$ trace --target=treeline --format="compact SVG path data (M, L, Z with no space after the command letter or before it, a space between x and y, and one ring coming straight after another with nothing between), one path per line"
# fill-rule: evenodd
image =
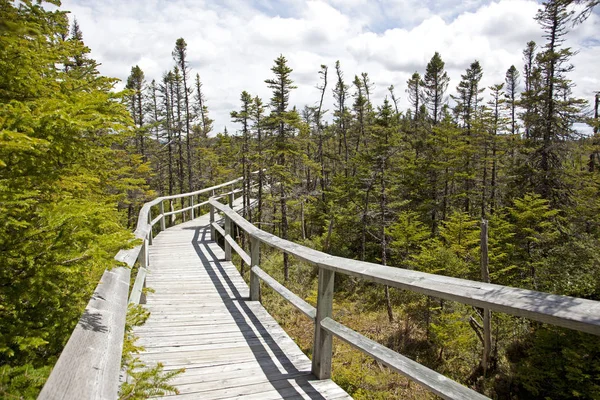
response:
M152 186L164 194L200 188L218 176L245 175L267 167L267 173L250 177L258 186L258 207L246 217L277 234L340 256L480 281L480 221L489 219L489 277L492 283L600 300L600 260L598 255L600 227L600 170L598 122L587 117L586 101L572 97L573 82L569 78L573 50L563 44L575 16L566 1L548 1L535 16L544 31L545 43L528 42L523 51L523 67L507 66L506 74L488 89L480 84L484 72L478 60L471 63L453 90L441 54L435 53L422 72L415 72L406 83L408 110L399 110L397 89L390 85L385 101L377 105L372 102L375 85L366 72L348 79L338 61L332 69L323 64L317 74L319 95L314 104L300 110L290 106L290 96L295 88L286 58L278 56L265 83L273 92L267 103L245 91L240 95L240 106L230 117L242 128L233 136L226 132L210 137L212 127L198 74L192 85L184 40L178 39L173 54L175 65L159 82L143 85L143 73L135 66L127 84L133 91L128 102L138 126L137 149L157 171ZM442 372L489 395L504 398L597 398L600 394L600 346L596 338L494 313L492 347L486 366L481 363L483 335L481 311L455 303L375 287L342 279L337 287L340 294L359 293L367 304L380 298L391 323L400 320L401 336L426 343L417 349L399 345L398 351L410 354ZM594 136L580 135L573 124L585 122L594 126ZM288 280L291 261L284 255L283 278ZM334 109L324 109L325 97L334 97Z
M47 11L40 2L0 0L0 215L0 395L0 399L35 398L73 330L105 268L115 266L114 256L132 237L127 225L127 210L151 194L146 182L150 176L150 169L128 145L132 121L123 103L123 96L112 91L117 79L102 77L82 40L82 33L76 21L71 28L65 10Z

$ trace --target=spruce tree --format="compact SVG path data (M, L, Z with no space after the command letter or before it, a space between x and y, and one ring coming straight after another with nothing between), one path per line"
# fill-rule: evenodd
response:
M427 65L423 83L425 98L425 102L431 114L430 113L434 126L441 120L442 106L446 103L445 94L449 81L449 77L444 69L445 63L443 62L439 53L436 52Z
M539 172L534 175L534 188L542 197L551 201L554 205L566 202L568 195L565 185L563 162L565 156L563 142L574 137L573 123L576 121L584 101L570 97L572 84L565 75L574 68L568 63L573 53L571 49L563 46L565 34L571 21L572 13L568 11L565 2L561 0L552 0L545 3L543 9L539 10L536 18L542 27L546 41L542 51L537 55L536 60L544 85L539 97L540 109L542 118L537 127L540 133L534 155L533 165Z
M469 213L473 186L474 164L475 149L471 146L474 140L472 131L473 125L473 119L477 112L478 105L481 100L480 95L484 89L478 87L483 74L479 61L475 60L467 69L465 74L461 75L461 80L457 88L458 95L451 97L457 102L454 111L462 121L465 132L466 149L469 151L464 154L465 158L465 168L464 172L465 178L465 195L464 210Z
M175 47L172 53L173 58L181 75L182 87L180 92L178 89L178 97L182 91L183 103L183 109L185 122L186 152L187 157L186 161L187 171L188 190L193 191L192 155L191 133L192 135L191 127L192 117L189 96L191 90L188 85L189 73L189 68L187 58L187 44L183 38L176 39ZM180 136L179 137L181 148L181 127L179 127Z
M143 72L138 65L132 67L131 72L127 80L126 88L132 91L132 93L129 97L129 105L131 114L135 125L137 129L136 138L136 148L142 156L145 162L147 158L145 142L145 132L143 127L144 123L144 113L145 109L144 105L143 94L145 87L145 77Z
M255 220L260 226L263 216L263 190L265 183L264 168L265 168L263 136L264 114L265 111L262 100L257 96L253 100L250 110L250 115L252 122L252 128L256 135L256 151L253 163L258 169L257 211L255 215Z
M250 146L249 147L250 137L251 109L253 100L249 92L243 91L240 96L241 108L239 111L233 111L229 114L234 122L241 124L242 142L241 157L242 167L243 187L242 191L244 208L243 209L243 217L251 221L252 219L250 205L251 168L248 156L249 156Z
M276 179L279 191L279 198L281 217L281 235L282 239L288 239L288 196L291 192L291 187L294 181L294 177L290 172L291 153L293 149L294 132L299 122L299 116L295 109L289 111L289 97L291 90L296 89L290 77L292 70L287 64L287 59L280 54L271 70L275 77L264 81L273 92L270 102L271 112L268 119L268 123L275 133L272 151L275 163L269 173ZM287 253L284 253L284 278L286 282L289 278L289 262Z
M3 216L0 223L0 366L2 373L0 396L12 398L34 398L50 368L41 368L56 360L83 311L105 268L114 266L114 254L132 238L125 226L127 203L144 201L147 194L139 158L125 151L125 143L130 139L131 121L121 96L111 91L118 80L101 76L94 67L95 61L63 68L67 63L89 52L80 38L67 40L69 29L65 11L50 11L38 2L18 2L0 1L1 26L0 31L0 132L0 211ZM6 376L27 388L27 393L5 393Z
M347 134L348 126L348 113L346 107L346 102L348 87L348 85L344 82L343 75L339 61L337 61L335 66L336 70L336 84L333 90L335 111L334 112L334 122L337 128L338 148L337 154L341 157L343 155L344 164L343 168L345 176L348 176L348 166L349 154Z
M507 71L505 77L506 92L504 94L511 117L511 135L516 135L518 131L517 127L516 112L517 102L517 98L518 90L520 82L520 75L518 71L513 64Z

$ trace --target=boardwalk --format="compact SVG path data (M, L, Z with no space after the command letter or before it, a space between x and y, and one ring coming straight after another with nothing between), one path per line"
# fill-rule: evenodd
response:
M208 215L193 220L173 227L159 234L150 248L150 262L147 285L156 291L147 295L147 307L152 314L144 326L136 328L135 332L140 338L138 343L147 349L140 357L147 363L163 362L165 369L186 368L185 372L171 382L180 390L180 395L168 397L179 399L222 399L235 398L267 400L272 399L336 399L351 398L331 380L317 380L310 374L311 362L259 303L248 301L248 287L232 263L223 261L224 253L218 245L210 240Z

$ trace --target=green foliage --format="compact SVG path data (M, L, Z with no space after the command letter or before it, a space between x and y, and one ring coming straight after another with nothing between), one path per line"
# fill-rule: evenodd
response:
M179 390L169 383L173 378L185 371L184 368L175 370L165 371L163 363L158 363L153 366L149 366L135 356L145 349L135 343L137 339L133 332L134 327L143 325L150 315L150 312L144 309L142 305L137 305L129 304L126 321L125 334L122 357L122 364L125 368L126 380L121 386L118 399L122 400L145 399L156 396L165 396L171 394L179 394Z
M596 336L571 331L554 327L542 327L528 334L519 345L519 350L512 353L512 366L517 387L521 386L525 391L524 395L520 397L525 399L542 398L557 400L562 399L596 399L600 397L600 345Z
M453 379L460 381L465 379L471 371L473 365L476 365L479 360L480 348L480 344L469 323L472 313L468 306L449 302L440 302L439 315L431 325L431 339L438 349L438 358L437 363L443 361L443 373Z
M45 366L36 368L29 364L14 367L7 365L0 366L0 397L4 399L33 399L38 395L51 371L52 366Z
M115 265L113 257L131 238L122 209L143 200L149 168L123 150L131 120L122 102L122 94L111 91L117 80L100 76L76 24L70 34L65 10L47 11L40 2L24 1L16 3L2 0L0 11L8 29L0 29L0 212L3 216L0 226L0 364L10 382L6 387L19 391L22 383L31 381L30 393L40 387L45 365L53 363L66 342L103 271ZM133 193L141 194L137 199L129 197Z
M165 371L162 363L158 363L152 367L148 367L138 359L134 359L128 368L128 377L133 382L124 382L121 386L119 397L120 400L146 399L151 397L160 396L166 396L172 394L177 394L180 392L168 382L179 374L184 372L184 369Z

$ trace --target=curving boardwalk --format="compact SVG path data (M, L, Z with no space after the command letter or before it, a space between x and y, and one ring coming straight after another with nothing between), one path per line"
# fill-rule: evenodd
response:
M172 381L181 394L166 398L183 399L347 399L352 398L330 380L317 380L311 373L311 362L259 303L250 301L248 287L232 263L224 261L224 251L210 239L209 216L205 215L196 219L170 228L156 236L150 250L150 264L148 269L147 286L156 291L147 295L146 306L152 314L144 325L135 329L139 344L147 349L140 357L148 363L162 362L166 369L186 368L185 372Z

